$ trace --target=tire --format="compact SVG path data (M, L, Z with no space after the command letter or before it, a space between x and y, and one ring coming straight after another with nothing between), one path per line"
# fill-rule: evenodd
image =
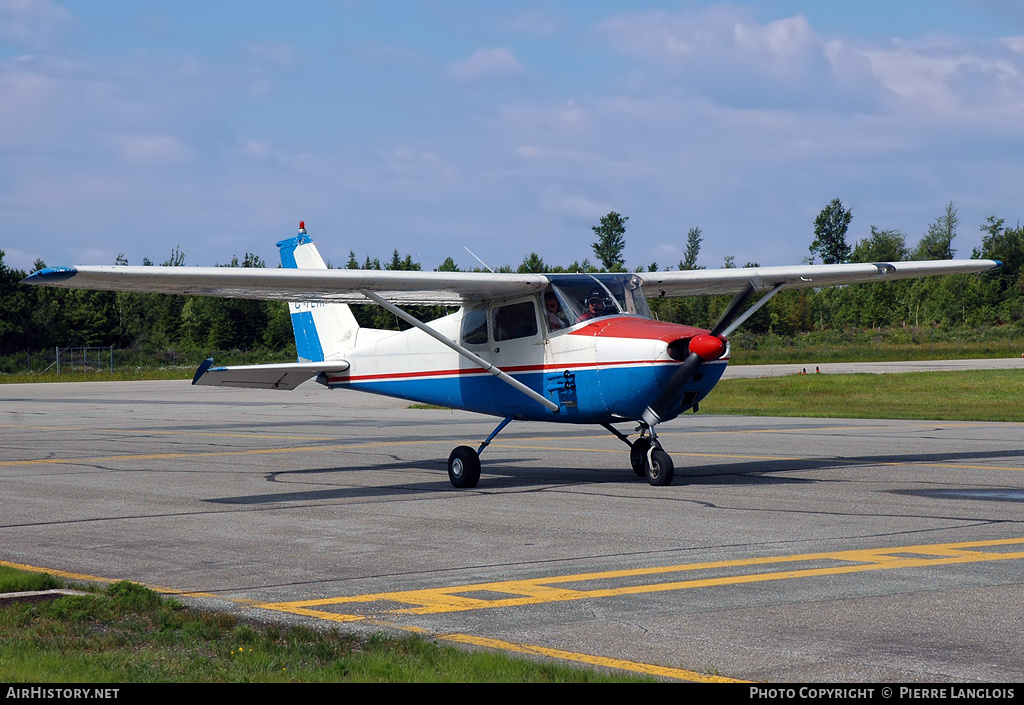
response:
M474 449L467 446L459 446L454 449L448 458L448 473L451 484L457 488L471 488L476 486L480 478L481 468L479 456Z
M633 444L630 450L630 463L635 474L639 477L644 477L646 473L647 457L647 452L650 448L651 442L649 438L638 438Z
M674 465L669 455L661 449L655 449L651 454L651 461L650 465L646 467L646 476L650 484L654 486L666 486L672 483L674 475Z

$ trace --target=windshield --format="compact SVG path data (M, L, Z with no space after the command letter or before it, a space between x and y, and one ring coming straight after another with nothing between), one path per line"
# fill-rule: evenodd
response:
M651 314L641 289L642 280L634 274L624 273L620 274L589 274L549 275L553 291L557 298L569 325L602 316L618 314L632 314L650 318Z

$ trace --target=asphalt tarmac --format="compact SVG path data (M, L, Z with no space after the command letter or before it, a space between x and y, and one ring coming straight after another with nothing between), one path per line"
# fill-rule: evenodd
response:
M0 385L0 561L105 580L129 579L261 619L303 620L342 629L413 630L456 643L498 648L688 680L996 682L1024 680L1024 609L1024 424L769 418L687 415L663 426L661 437L678 470L672 487L652 487L630 471L626 446L600 428L513 422L483 454L483 476L477 489L456 491L447 481L446 458L454 445L480 443L498 420L458 411L411 409L403 402L306 384L291 393L193 387L186 382Z

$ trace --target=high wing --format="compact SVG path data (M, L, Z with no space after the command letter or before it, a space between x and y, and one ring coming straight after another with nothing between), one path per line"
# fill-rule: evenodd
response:
M647 298L693 296L736 293L743 290L749 282L758 290L809 288L862 283L870 283L928 276L962 273L979 273L1001 266L1001 261L976 259L978 260L944 260L760 267L641 273Z
M398 305L460 305L468 302L522 295L541 291L559 275L384 271L373 270L271 269L214 267L118 266L87 266L39 270L26 278L22 283L70 288L128 291L290 301L362 303L369 301L359 290L371 291ZM739 293L750 281L758 291L868 283L946 274L983 272L1002 265L999 261L979 259L820 265L806 265L639 273L648 298Z
M945 260L758 267L641 273L647 298L693 296L736 293L744 290L749 282L759 291L768 291L776 288L783 289L808 288L863 283L870 283L928 276L962 273L979 273L1001 266L1001 261L979 260Z
M318 269L281 269L205 267L135 266L84 266L43 269L28 276L22 283L68 288L143 292L236 298L316 302L367 303L368 299L358 290L371 291L396 304L419 305L457 305L478 300L509 297L537 292L548 284L547 277L537 274L510 274Z

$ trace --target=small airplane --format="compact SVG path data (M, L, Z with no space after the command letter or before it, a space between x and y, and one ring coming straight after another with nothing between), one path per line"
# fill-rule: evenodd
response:
M148 292L288 301L298 355L296 363L216 367L209 358L196 371L192 384L290 390L312 378L330 388L346 388L497 416L503 419L478 448L458 446L448 458L448 478L456 488L476 487L481 474L480 454L513 419L600 425L628 445L632 470L653 485L669 485L674 478L674 464L657 437L656 426L698 406L722 377L730 356L729 335L778 292L788 289L876 282L944 274L982 272L1001 265L995 260L952 260L765 267L643 273L512 274L328 269L301 222L298 236L278 242L282 269L206 267L106 266L47 268L29 275L22 283L70 288ZM723 294L736 295L712 330L654 320L646 298ZM348 304L377 303L413 326L403 332L360 328ZM459 311L426 323L402 309L403 305L456 305ZM616 423L636 424L635 439L615 428ZM746 301L758 291L765 294L745 311Z

